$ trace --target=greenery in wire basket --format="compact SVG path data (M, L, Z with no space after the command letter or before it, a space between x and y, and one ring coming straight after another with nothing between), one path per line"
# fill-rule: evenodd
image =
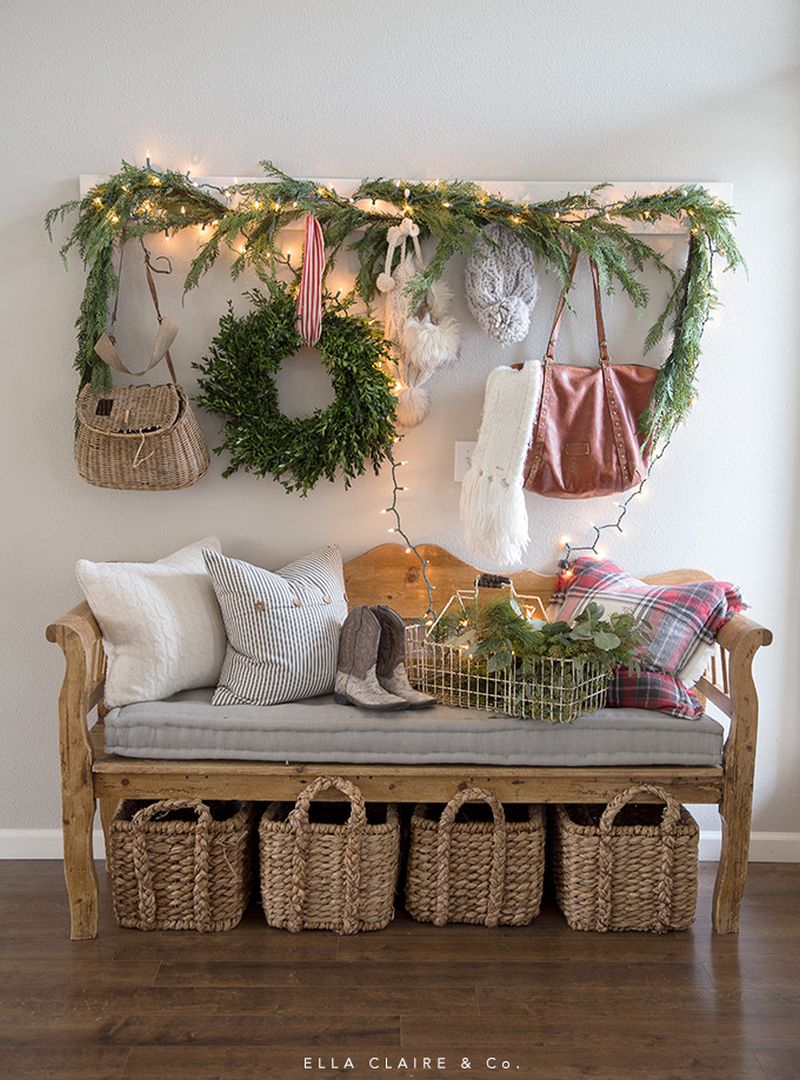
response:
M492 709L515 716L565 724L584 712L601 707L614 669L621 666L640 671L640 658L650 640L649 625L628 612L612 613L605 619L603 608L594 602L572 622L527 619L514 599L483 607L477 604L457 615L446 614L429 630L430 639L450 654L447 662L454 666L445 681L444 693L458 705Z
M532 675L537 659L548 658L592 662L601 670L609 673L619 666L624 666L631 670L640 671L640 657L649 640L649 625L627 612L611 613L606 620L601 605L592 602L572 623L561 621L551 622L526 618L515 601L505 601L466 613L455 636L449 635L445 643L459 648L474 659L484 661L488 675L504 671L513 665L520 676Z

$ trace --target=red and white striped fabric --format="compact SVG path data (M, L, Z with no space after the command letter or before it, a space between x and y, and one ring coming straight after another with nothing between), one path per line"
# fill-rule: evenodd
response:
M321 333L322 311L322 280L325 263L324 241L321 227L318 221L313 215L309 215L306 221L304 254L299 293L297 301L295 327L305 344L314 347L319 340Z

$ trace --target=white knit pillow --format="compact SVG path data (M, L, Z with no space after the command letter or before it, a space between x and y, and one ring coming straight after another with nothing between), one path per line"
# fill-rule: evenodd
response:
M216 685L225 653L225 629L215 594L203 560L203 549L220 549L220 541L213 537L198 541L154 563L96 563L80 559L76 568L78 580L102 632L107 661L104 704L113 708L139 701L161 700L183 690Z
M204 554L222 612L228 637L228 646L218 685L211 703L215 705L243 704L272 705L333 692L336 672L340 629L348 613L341 555L336 547L325 547L272 573L208 549Z

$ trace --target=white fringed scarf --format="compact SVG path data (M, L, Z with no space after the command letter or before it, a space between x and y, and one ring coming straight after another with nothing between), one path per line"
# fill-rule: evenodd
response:
M487 381L481 426L469 469L464 479L460 504L460 517L465 526L467 544L475 553L505 567L519 562L529 542L529 526L523 486L523 472L542 386L542 364L538 361L529 361L519 370L505 366L494 368Z

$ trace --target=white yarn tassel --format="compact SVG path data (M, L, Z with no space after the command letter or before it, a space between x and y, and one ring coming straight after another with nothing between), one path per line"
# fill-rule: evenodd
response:
M406 319L402 332L403 366L403 376L414 374L414 382L421 382L423 378L427 379L439 366L449 363L457 357L460 340L460 328L456 320L451 316L444 316L439 323L432 321L430 314L426 314L421 318L413 317Z
M487 380L482 421L472 461L463 483L460 504L460 517L465 526L466 540L472 551L493 563L508 567L520 561L529 541L529 523L523 487L524 468L542 385L542 364L531 360L519 370L504 366L494 369Z
M410 428L416 426L426 417L430 407L430 400L427 390L419 385L405 387L401 390L397 400L396 413L397 422L401 427Z
M394 367L400 389L396 412L398 425L405 428L414 427L426 417L430 407L429 393L423 387L436 369L456 359L460 343L460 326L448 312L451 292L444 282L437 282L429 288L420 310L412 310L406 288L411 279L424 268L419 239L419 228L410 218L404 218L400 224L387 229L387 250L384 269L377 279L377 287L386 297L385 334L392 344ZM398 263L392 274L393 261L399 248Z

